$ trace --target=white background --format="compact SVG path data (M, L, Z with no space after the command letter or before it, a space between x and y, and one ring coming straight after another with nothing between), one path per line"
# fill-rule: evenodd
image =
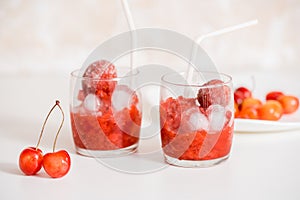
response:
M253 27L205 40L202 44L204 48L223 72L242 71L249 69L259 70L266 69L271 72L280 68L287 70L298 70L300 62L298 56L300 45L300 30L299 26L300 14L300 1L296 0L209 0L189 0L185 1L175 0L128 0L134 19L137 28L150 27L171 29L192 38L228 26L258 18L259 24ZM49 73L66 73L81 66L91 51L104 41L113 36L128 30L120 0L113 1L109 0L100 0L78 1L66 0L62 1L56 0L1 0L0 5L0 73L21 73L25 74L38 72ZM164 58L148 55L143 61L154 61L161 62Z
M0 5L0 121L0 199L231 199L300 199L299 187L300 183L300 137L299 130L284 132L243 134L235 133L231 157L225 162L215 167L200 169L189 169L170 166L155 173L136 175L117 172L102 165L93 159L80 156L75 153L71 133L68 113L69 91L69 75L72 70L79 68L92 50L108 38L128 30L122 10L120 2L107 0L75 1L1 0ZM130 5L137 27L155 27L171 29L193 38L202 33L206 33L221 28L257 18L259 22L257 26L204 41L203 47L217 64L219 70L231 74L235 80L248 84L251 76L257 77L254 93L259 96L272 89L278 89L300 96L299 89L299 37L300 2L296 0L267 0L263 1L237 0L202 1L192 0L185 1L163 0L129 0ZM44 118L56 99L61 100L67 119L60 136L57 148L69 150L72 161L72 167L68 175L60 179L50 179L43 171L37 176L28 177L23 175L18 168L18 156L23 148L35 145ZM45 153L51 151L53 139L60 115L55 112L50 120L41 145ZM167 62L162 55L145 55L140 62Z

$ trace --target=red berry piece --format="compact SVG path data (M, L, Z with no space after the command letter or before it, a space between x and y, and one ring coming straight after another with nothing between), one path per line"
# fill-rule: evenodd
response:
M203 87L205 88L200 88L198 92L197 99L200 105L206 110L210 105L214 104L218 104L224 106L224 107L227 106L230 100L230 89L228 86L224 85L224 82L220 80L214 79L202 85ZM203 86L208 86L206 87Z
M30 147L25 149L21 152L21 153L19 157L19 167L24 174L29 175L33 175L35 174L41 169L42 165L43 157L42 152L41 150L34 147Z
M252 97L252 92L248 89L245 87L240 87L236 89L234 93L234 98L235 102L239 105L243 102L244 99Z
M99 95L99 97L105 99L109 99L115 87L116 83L116 81L110 80L117 77L117 74L115 66L111 63L105 60L99 60L89 65L85 72L83 76L85 78L82 82L83 89L86 95L90 93Z
M61 150L56 152L50 153L48 153L44 155L43 163L43 167L47 174L53 178L57 178L62 177L67 174L70 169L71 161L70 157L67 151L63 150Z
M285 94L281 93L283 92L277 91L271 91L273 92L269 92L266 96L266 100L278 100L279 97Z

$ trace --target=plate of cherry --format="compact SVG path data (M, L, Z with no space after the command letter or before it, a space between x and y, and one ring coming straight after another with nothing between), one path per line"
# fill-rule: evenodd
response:
M235 132L243 132L247 133L262 132L275 132L286 131L296 129L300 129L300 112L298 111L299 105L299 98L296 96L290 94L286 94L280 91L271 91L265 95L265 99L261 99L254 97L251 91L245 87L239 87L234 91L235 121Z

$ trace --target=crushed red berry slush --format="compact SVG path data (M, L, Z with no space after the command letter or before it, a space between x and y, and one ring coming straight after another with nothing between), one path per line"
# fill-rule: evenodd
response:
M216 76L216 79L213 78L201 85L197 83L194 85L187 85L184 79L180 79L180 75L172 74L168 74L162 78L163 86L161 89L160 114L161 141L164 154L167 162L175 165L188 167L209 166L219 163L227 158L231 149L234 123L233 122L233 97L231 79L229 76L216 73L214 74L207 74L207 77ZM186 95L187 88L192 89ZM224 77L225 82L218 77ZM170 90L173 94L171 96ZM181 84L180 80L183 80Z
M198 109L203 112L196 104L196 99L188 98L183 98L182 96L176 99L170 98L160 104L161 137L163 150L165 154L171 157L176 158L180 160L209 160L224 157L229 154L231 147L233 131L233 125L229 123L230 121L226 121L224 126L220 132L210 134L208 130L200 128L197 130L191 130L189 126L184 123L189 123L182 117L182 112L183 112L192 108ZM231 116L231 113L229 110L227 114L230 120Z

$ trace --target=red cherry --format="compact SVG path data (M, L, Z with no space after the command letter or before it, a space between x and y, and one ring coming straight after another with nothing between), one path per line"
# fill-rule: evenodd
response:
M266 100L278 100L279 97L285 94L281 93L283 92L277 91L271 91L273 92L269 92L266 96Z
M67 174L70 168L71 162L70 156L69 156L68 152L64 150L61 150L56 152L50 153L48 153L44 155L43 163L43 167L47 174L53 178L57 178L62 177Z
M202 108L206 110L210 105L214 104L218 104L223 106L227 106L230 100L230 89L228 86L224 85L223 86L224 82L223 81L215 79L213 79L202 85L203 86L209 86L206 88L200 88L198 92L197 99Z
M43 157L42 152L41 150L34 147L28 147L22 151L19 157L19 166L22 172L27 175L33 175L37 173L41 168L42 167Z
M235 102L239 105L243 102L244 99L252 97L252 92L248 89L245 87L240 87L236 89L234 93L234 98Z

